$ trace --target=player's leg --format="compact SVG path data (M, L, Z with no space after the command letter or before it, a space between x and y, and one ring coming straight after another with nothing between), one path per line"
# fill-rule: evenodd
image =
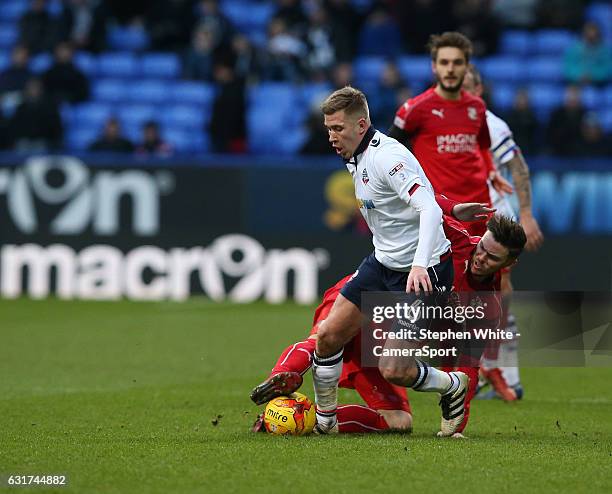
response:
M317 432L323 433L330 432L337 432L337 419L336 415L337 407L337 392L338 382L342 371L343 347L349 341L359 332L361 321L361 314L359 308L340 293L327 319L320 324L319 328L316 348L313 359L313 380L317 410Z
M379 370L384 378L395 385L408 387L420 392L438 392L441 396L440 405L442 412L441 429L442 435L452 435L463 419L464 403L468 385L468 378L463 372L445 372L438 369L421 360L411 357L389 356L389 351L379 360ZM438 306L447 304L447 295L451 290L453 279L453 269L452 260L449 256L439 264L428 269L435 294L424 298L425 304ZM388 339L385 344L385 349L401 350L405 348L415 348L419 342ZM390 275L388 281L391 289L399 292L401 285L405 286L405 282L399 277ZM416 323L418 328L428 327L434 322L426 319L422 319Z
M250 395L251 400L258 405L265 403L276 397L289 394L297 390L302 385L302 376L311 366L312 358L316 345L316 334L300 342L295 343L287 347L281 354L267 379L253 389Z

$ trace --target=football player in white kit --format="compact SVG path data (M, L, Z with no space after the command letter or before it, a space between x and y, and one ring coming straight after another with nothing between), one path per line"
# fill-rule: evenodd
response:
M373 235L374 252L365 258L355 273L342 289L326 319L319 326L316 350L313 357L313 374L317 418L316 433L337 433L337 389L342 367L344 345L359 332L362 324L361 293L372 291L406 292L413 302L422 293L423 304L444 304L453 282L453 267L449 243L442 226L442 213L435 200L433 190L417 159L402 144L371 127L366 96L357 89L346 87L333 92L322 104L325 125L328 131L330 144L345 161L353 180L360 210ZM468 378L464 372L443 372L414 357L400 359L381 359L379 365L382 376L391 383L419 391L440 393L442 414L440 436L453 436L463 419Z
M489 185L492 204L499 214L512 218L518 217L512 202L518 202L519 211L518 216L527 238L526 250L535 251L542 245L544 238L537 221L533 216L531 204L531 186L529 176L529 169L507 123L488 109L486 117L491 139L491 150L495 164L500 173L512 176L516 198L502 195ZM491 383L499 396L508 401L522 397L523 392L518 371L518 342L514 340L505 343L500 346L497 360L483 360L484 375ZM507 314L507 330L517 333L515 318L508 310L512 288L509 269L502 274L502 291ZM482 78L476 67L470 64L463 83L463 89L480 97L483 92ZM481 395L491 398L496 392Z

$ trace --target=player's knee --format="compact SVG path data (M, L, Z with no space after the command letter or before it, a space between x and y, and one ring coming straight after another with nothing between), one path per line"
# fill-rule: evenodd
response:
M329 355L339 351L343 345L340 332L333 326L325 321L319 325L317 333L317 352L323 355Z
M403 410L377 410L384 418L388 425L390 429L400 431L407 432L411 432L413 423L412 415L410 413Z
M384 379L393 384L401 386L410 386L416 378L416 370L405 366L393 365L395 364L389 362L379 364L379 370Z

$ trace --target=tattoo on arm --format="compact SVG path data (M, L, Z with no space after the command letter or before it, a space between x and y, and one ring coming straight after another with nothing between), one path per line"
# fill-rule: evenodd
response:
M521 152L517 151L514 157L508 162L508 166L511 171L516 193L518 198L519 204L521 210L531 210L531 206L532 202L531 197L531 193L530 174L528 166L523 157Z

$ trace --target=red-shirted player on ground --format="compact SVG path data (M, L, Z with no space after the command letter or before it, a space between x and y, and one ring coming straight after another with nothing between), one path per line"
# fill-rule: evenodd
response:
M482 238L471 237L459 222L445 215L445 231L452 244L455 269L454 281L459 296L464 298L472 292L490 292L495 299L499 290L499 270L516 262L524 244L524 233L520 225L503 217L493 217L489 224L489 230ZM345 347L343 372L340 381L340 386L357 390L368 406L346 405L338 407L339 432L378 432L391 429L409 431L412 427L412 417L405 388L391 384L384 379L377 368L362 367L360 361L360 340L358 336ZM301 386L303 374L309 369L316 344L316 333L319 323L324 320L340 290L351 276L347 276L326 292L322 303L316 310L310 338L285 348L267 379L252 391L251 398L256 404L262 404L275 397L293 392ZM466 401L466 416L455 437L460 437L467 423L470 402L474 395L478 379L478 361L481 355L477 355L470 363L459 368L470 376L470 385ZM437 198L445 214L465 219L455 208L458 204L450 201L444 204ZM252 430L262 430L262 416ZM499 318L499 311L487 319ZM472 213L477 214L473 204ZM488 305L494 309L498 304Z
M491 203L488 188L488 179L499 192L512 193L512 187L496 170L490 155L490 138L485 114L486 107L482 99L461 89L472 51L472 45L469 39L457 32L447 32L431 37L429 47L432 60L432 69L437 84L423 93L405 102L398 110L388 135L409 146L423 168L436 193L443 194L454 201L467 202ZM482 220L466 226L472 235L482 235L486 228Z

